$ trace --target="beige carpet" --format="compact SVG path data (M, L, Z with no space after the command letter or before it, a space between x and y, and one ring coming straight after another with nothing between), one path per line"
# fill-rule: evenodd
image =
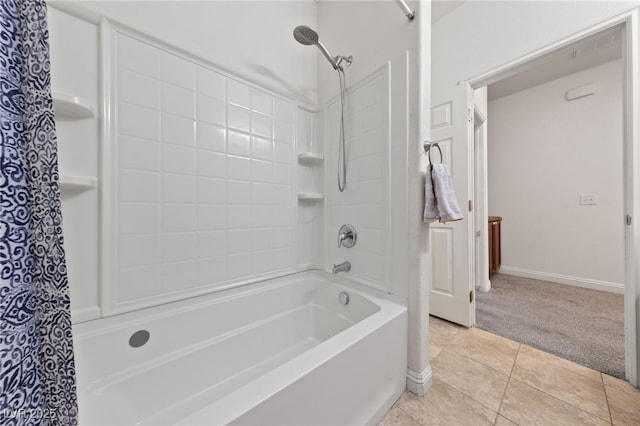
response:
M523 343L615 377L624 379L624 337L623 296L615 294L502 274L496 274L491 278L492 290L487 293L476 292L476 319L478 327L489 332Z

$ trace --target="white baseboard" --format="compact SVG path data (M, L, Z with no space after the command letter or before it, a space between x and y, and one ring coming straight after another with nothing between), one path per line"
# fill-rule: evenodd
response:
M624 294L624 284L570 276L530 270L506 266L501 266L498 272L502 274L547 281L584 288L602 291L619 294Z
M491 288L491 283L489 278L487 276L487 279L480 283L475 289L481 292L489 292Z
M430 365L427 365L424 371L419 373L414 371L410 369L407 369L407 389L414 394L418 396L424 396L432 386L432 370Z

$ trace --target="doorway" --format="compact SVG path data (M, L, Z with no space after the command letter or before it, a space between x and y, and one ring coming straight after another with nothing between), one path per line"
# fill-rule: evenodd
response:
M598 28L572 38L531 56L528 60L520 60L467 82L475 90L505 79L521 71L531 68L539 60L548 60L553 54L574 44L583 42L611 31L620 31L622 35L622 55L625 101L623 114L625 126L623 133L624 144L623 151L625 156L623 177L624 197L624 214L618 219L627 221L624 231L624 256L625 308L624 321L625 325L626 377L632 384L637 385L637 325L636 308L633 303L637 293L635 272L637 260L629 258L634 248L630 245L634 238L628 225L630 212L634 211L633 196L633 172L634 166L631 147L635 143L630 120L631 110L636 106L628 95L635 88L633 79L629 80L631 66L627 58L632 49L629 33L632 19L628 17L607 24L603 24ZM476 278L476 287L481 286L483 275L478 264L486 264L485 256L487 251L487 232L483 232L483 224L487 221L488 215L487 187L486 174L487 163L482 160L483 143L478 144L478 135L476 126L473 161L477 168L474 174L474 201L476 208L474 216L473 243L474 253L472 263L472 269ZM475 239L480 230L479 242ZM490 125L492 117L486 117Z
M615 27L561 49L527 70L490 85L487 92L489 126L487 155L488 185L488 210L490 222L489 253L495 253L502 247L503 266L492 278L493 290L486 294L481 291L476 298L476 325L480 328L545 351L619 378L624 378L624 356L623 291L624 273L622 156L622 90L621 29ZM476 122L476 150L481 142L477 129L482 122ZM493 237L500 229L502 240Z

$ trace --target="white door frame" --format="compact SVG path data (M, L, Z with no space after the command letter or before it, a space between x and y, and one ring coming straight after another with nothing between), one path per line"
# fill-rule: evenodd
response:
M487 117L474 105L474 132L473 151L474 165L475 169L473 174L474 182L473 196L474 244L474 253L472 257L475 262L474 269L475 287L474 291L487 292L491 287L489 278L488 227L488 198L487 145ZM476 322L476 309L474 297L472 318L474 327Z
M640 185L633 182L640 182L640 21L639 8L624 13L560 40L539 50L500 66L466 81L474 89L478 89L517 73L529 63L575 42L612 27L621 26L623 34L624 94L624 139L623 143L624 163L624 214L632 220L631 225L625 226L625 279L624 302L625 347L625 362L626 378L636 387L640 382L639 366L640 340L637 335L640 328L640 307L635 303L640 297L640 226L636 226L636 221L640 221ZM476 212L486 211L487 188L486 181L477 189ZM487 166L485 154L484 163L480 165L486 170ZM473 234L469 241L475 241ZM474 267L472 262L469 267Z

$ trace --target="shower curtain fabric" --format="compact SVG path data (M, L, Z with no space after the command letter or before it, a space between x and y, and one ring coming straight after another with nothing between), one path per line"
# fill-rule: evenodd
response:
M4 426L23 425L77 425L77 405L68 284L62 239L60 194L58 182L57 145L51 93L46 3L42 0L0 0L0 325L0 424Z

